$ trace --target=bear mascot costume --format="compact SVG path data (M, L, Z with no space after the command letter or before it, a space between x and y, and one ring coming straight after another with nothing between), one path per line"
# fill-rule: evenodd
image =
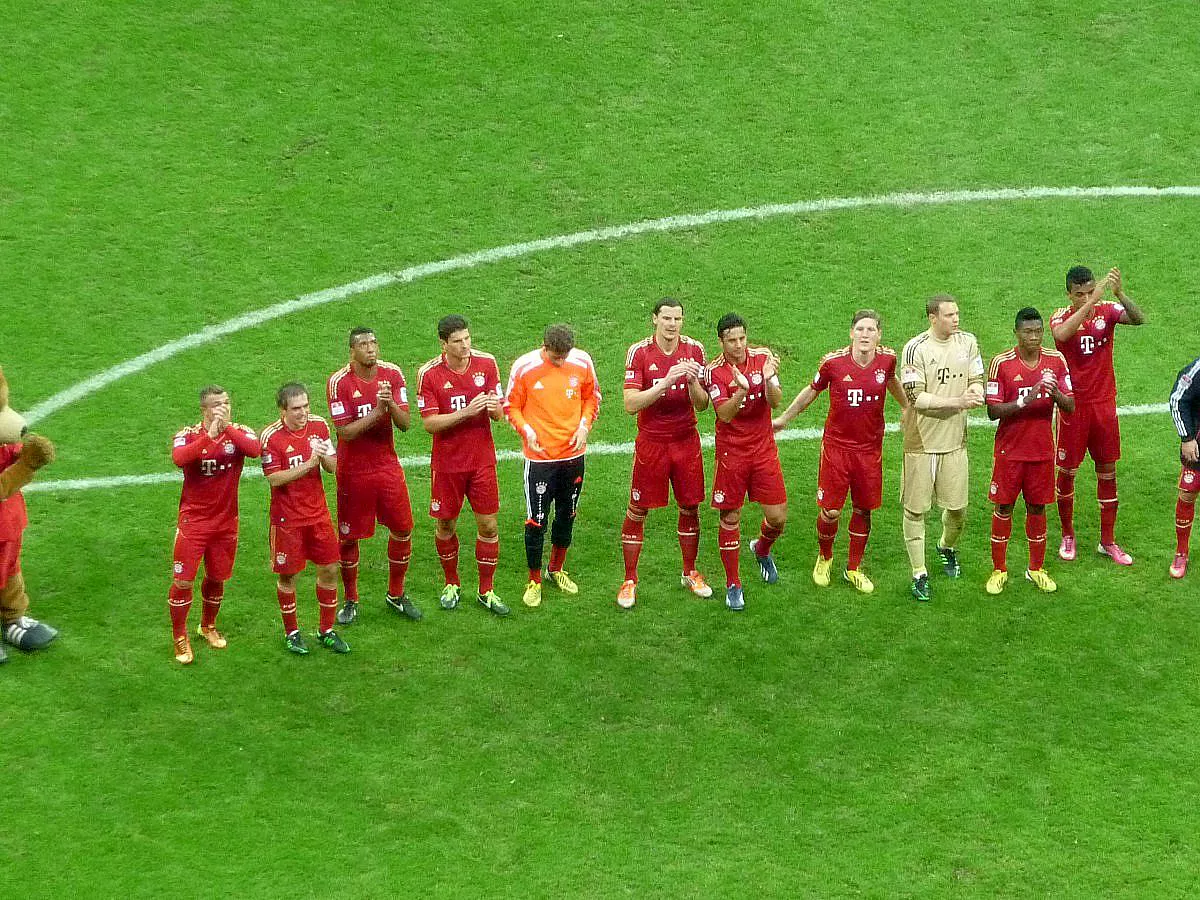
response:
M20 554L23 532L28 521L22 488L33 480L35 473L54 459L54 445L45 437L28 434L24 419L10 408L8 383L0 369L0 639L23 650L36 650L44 647L57 637L57 630L27 615L29 602L20 565ZM0 643L0 663L6 659L3 643Z

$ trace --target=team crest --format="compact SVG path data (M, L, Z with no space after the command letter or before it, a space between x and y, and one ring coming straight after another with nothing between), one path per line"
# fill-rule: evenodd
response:
M536 484L535 490L538 495L544 495L548 488L548 484L545 482L540 482Z
M175 562L173 567L175 574L181 574L183 571L183 564L180 562Z
M1065 449L1060 448L1057 453L1059 461L1065 461L1066 455Z
M877 370L875 374L875 379L878 385L882 385L886 382L886 373L882 370Z
M236 451L235 445L231 442L226 442L223 449L226 454L232 454Z
M640 500L640 490L634 488L631 492L631 496L634 501Z
M756 372L752 375L751 380L753 384L758 385L762 383L763 379L761 374Z
M276 554L276 565L282 565L286 564L287 558L286 554L281 552Z
M485 377L483 373L477 372L474 376L473 380L476 387L483 387L485 381Z
M716 503L723 503L725 500L725 496L724 492L719 490L713 492L713 501Z
M997 484L993 481L990 486L989 495L993 496L998 493L998 488Z
M350 526L346 523L342 523L339 528L340 532L343 534L349 534L350 530Z
M1106 321L1101 318L1096 319L1096 327L1099 331L1105 329L1106 325Z
M437 513L440 509L440 501L435 499L431 501L430 507L431 511Z
M824 492L823 488L818 488L816 495L816 498L818 502L822 501L824 498Z
M1190 484L1195 480L1195 473L1188 471L1190 472L1186 472L1183 479L1185 483Z
M575 388L579 386L579 380L577 376L570 376L568 380L569 387Z

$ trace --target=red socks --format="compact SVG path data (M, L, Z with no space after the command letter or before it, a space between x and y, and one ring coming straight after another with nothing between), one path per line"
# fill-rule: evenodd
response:
M1029 561L1029 570L1035 570L1044 568L1047 534L1047 518L1045 512L1036 515L1027 512L1025 524L1025 531L1028 543Z
M637 581L637 572L638 562L642 548L644 536L645 516L634 514L627 510L621 532L621 541L625 572L625 580Z
M824 559L832 559L834 543L839 529L839 519L828 520L818 512L816 527L820 556Z
M479 594L485 594L493 589L495 571L498 563L499 549L499 537L497 536L489 541L477 536L475 550L479 579Z
M187 635L187 619L193 599L193 592L191 587L185 588L180 588L172 584L168 593L168 599L169 611L173 634L176 639Z
M223 582L212 579L206 577L202 582L201 588L202 602L201 626L205 628L214 627L223 599Z
M993 568L1003 571L1007 571L1006 559L1008 543L1011 535L1012 525L1011 515L1002 516L994 510L992 519L991 534L991 549Z
M345 600L357 602L359 598L358 591L358 580L359 546L357 540L340 543L341 574Z
M552 544L549 563L547 569L548 572L554 572L561 571L564 567L567 554L568 548L556 546Z
M1189 554L1190 535L1195 511L1195 505L1194 501L1190 503L1177 499L1176 512L1177 554Z
M277 597L281 613L285 636L299 630L297 618L296 596L295 592L286 592L277 586Z
M847 569L856 571L860 568L871 527L870 513L854 510L849 523L849 545L847 563Z
M678 517L677 533L682 557L682 570L684 574L695 571L700 539L700 523L697 508L686 509L680 509Z
M722 522L719 527L719 537L718 544L719 552L726 576L727 586L740 585L739 560L740 536L740 525L735 525L731 527Z
M783 528L778 528L770 524L764 519L760 526L760 533L755 546L758 554L764 556L769 554L773 545L783 532Z
M1057 503L1061 527L1061 532L1064 537L1074 537L1073 519L1075 474L1060 469L1057 476L1056 485Z
M1115 543L1114 529L1118 507L1116 473L1097 473L1097 495L1100 506L1100 543L1105 545Z
M460 584L458 570L459 540L456 533L449 538L445 539L435 536L435 548L444 573L445 584Z
M404 595L406 574L410 563L412 548L411 537L400 540L393 537L389 537L387 554L389 566L388 587L388 594L393 597L400 597Z
M337 588L325 588L317 584L316 593L319 609L319 632L324 633L334 628L337 608Z

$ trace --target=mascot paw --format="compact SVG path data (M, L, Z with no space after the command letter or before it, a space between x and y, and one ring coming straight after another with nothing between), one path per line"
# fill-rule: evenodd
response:
M19 461L35 471L54 461L55 457L55 447L49 439L40 435L33 434L25 436L22 449L19 457Z
M22 650L31 651L43 648L53 641L58 635L57 630L37 620L23 615L20 619L3 627L3 639L8 643Z

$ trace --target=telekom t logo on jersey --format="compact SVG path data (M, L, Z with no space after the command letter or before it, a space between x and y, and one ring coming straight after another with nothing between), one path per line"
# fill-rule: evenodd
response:
M1095 346L1095 338L1091 335L1085 334L1080 337L1080 350L1085 355L1090 355L1094 352Z
M864 390L862 389L852 388L847 390L847 398L848 402L851 407L857 407L861 405L864 397Z

